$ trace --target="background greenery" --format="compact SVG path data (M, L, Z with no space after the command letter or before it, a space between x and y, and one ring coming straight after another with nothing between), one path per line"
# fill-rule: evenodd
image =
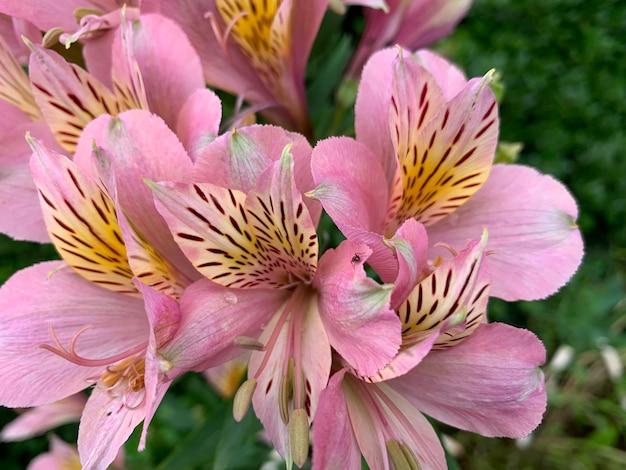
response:
M475 77L494 67L500 72L505 88L501 109L501 140L524 143L518 162L534 166L563 180L580 203L579 223L586 241L586 256L582 267L566 288L546 301L509 304L493 300L490 306L491 318L531 329L545 342L550 360L557 350L574 352L565 367L547 365L549 408L541 427L524 443L502 439L487 439L440 426L440 431L453 441L450 468L481 469L621 469L626 461L626 381L619 368L609 374L606 358L619 357L626 361L626 311L624 277L626 265L626 157L626 6L624 1L546 0L477 0L470 13L452 36L434 46ZM136 453L137 434L126 448L129 469L255 469L272 456L258 438L259 424L251 416L237 426L230 416L230 404L206 387L202 377L190 375L177 382L159 409L151 427L147 452ZM308 87L318 136L349 131L352 114L333 104L342 69L351 55L363 21L356 8L344 17L328 16L310 62ZM15 270L55 254L50 247L12 241L0 238L1 281ZM48 448L46 436L23 443L0 446L0 460L6 469L23 469L34 456ZM58 433L70 442L76 438L76 426L66 425ZM13 411L0 408L0 426L15 417Z

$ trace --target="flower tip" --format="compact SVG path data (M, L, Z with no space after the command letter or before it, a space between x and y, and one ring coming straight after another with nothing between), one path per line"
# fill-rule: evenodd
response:
M236 421L239 422L244 418L247 413L251 403L252 397L257 385L257 379L248 379L240 386L235 395L233 402L233 416Z
M291 452L293 461L298 467L302 467L306 462L308 458L309 448L309 425L308 416L305 409L300 408L294 410L289 421L289 432Z

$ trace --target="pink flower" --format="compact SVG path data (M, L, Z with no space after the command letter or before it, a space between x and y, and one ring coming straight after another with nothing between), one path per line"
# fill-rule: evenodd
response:
M445 457L437 436L421 412L450 425L489 436L524 437L539 424L546 406L546 397L542 373L538 368L545 360L545 351L539 340L530 332L505 325L484 323L489 290L489 278L484 250L486 239L472 242L460 253L436 265L421 264L423 227L409 219L390 242L398 253L400 267L392 304L402 323L402 345L398 354L386 367L369 377L363 377L348 368L336 368L327 388L322 392L313 431L313 468L358 468L362 454L371 468L446 468Z
M366 24L365 29L346 75L358 80L364 65L373 53L386 47L397 44L408 49L413 50L427 46L450 33L467 13L473 0L388 0L384 6L379 6L380 1L372 2L353 1L345 3L356 3L360 4L373 3L370 8L365 9Z
M317 187L310 195L319 199L340 230L350 239L370 244L374 250L371 263L385 281L393 280L397 272L397 262L389 257L381 236L392 237L406 219L415 219L426 226L431 244L430 258L434 259L443 252L433 244L441 242L460 249L468 239L479 238L485 227L490 232L487 250L491 253L492 295L508 300L541 298L553 293L567 281L580 264L583 250L580 233L576 225L577 209L573 198L560 183L529 168L516 165L492 165L498 134L498 114L495 98L489 87L490 74L467 81L458 69L432 53L423 50L413 55L397 49L389 49L375 54L364 69L356 104L356 140L345 137L333 138L318 143L313 153L312 168Z
M145 0L142 6L145 11L157 11L174 20L182 26L200 55L207 83L239 96L253 105L253 109L261 111L271 122L307 134L311 134L304 87L304 73L310 51L327 6L328 0L302 1L285 0L268 2L257 0L242 2L233 2L226 0L177 1Z
M320 214L319 203L303 198L302 192L313 187L309 166L311 148L302 136L269 126L255 126L236 130L216 139L197 160L194 169L196 182L192 184L170 183L152 184L158 206L182 250L205 277L224 286L233 305L258 303L253 309L240 308L238 315L263 328L256 337L237 339L238 343L252 350L247 381L241 388L235 400L235 418L242 418L251 400L275 447L288 460L302 466L307 457L309 425L314 416L320 392L327 384L331 366L331 346L361 374L371 375L385 365L397 353L400 337L400 322L389 306L391 289L366 277L363 266L371 251L365 244L347 242L328 252L318 261L318 243L314 225ZM204 305L212 305L214 294L206 293ZM215 308L210 314L220 318L224 313Z

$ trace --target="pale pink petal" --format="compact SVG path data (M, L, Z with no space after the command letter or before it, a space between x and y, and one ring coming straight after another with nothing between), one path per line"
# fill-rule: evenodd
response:
M398 263L398 274L394 283L394 290L391 299L391 308L395 309L406 299L417 283L420 277L424 272L426 266L428 251L428 239L424 226L413 219L408 219L397 231L393 238L387 242L393 249Z
M274 447L286 460L290 461L291 451L288 426L284 424L279 410L282 378L287 372L288 359L296 354L300 355L302 379L306 385L298 381L294 384L305 394L300 394L295 390L291 400L287 399L293 407L305 408L310 422L315 414L319 400L320 393L327 384L331 365L331 349L317 307L315 299L306 295L306 290L297 290L294 294L298 298L292 298L285 308L291 308L300 322L295 334L301 333L299 340L300 351L294 351L290 321L279 325L280 312L275 315L265 328L258 341L266 344L277 327L281 329L272 344L271 350L266 352L253 352L250 360L248 377L257 379L257 384L252 401L256 414L263 424ZM262 368L263 361L267 361Z
M291 292L280 290L263 290L229 289L204 279L194 283L186 289L180 302L182 317L178 332L172 342L163 347L162 356L169 359L176 369L184 371L190 370L201 371L230 359L243 352L235 343L235 339L243 336L256 337L262 327L286 300Z
M41 36L39 29L31 23L17 18L13 18L4 14L0 14L0 35L7 44L12 53L20 64L24 64L28 63L30 52L27 47L21 39L22 35L33 41L37 41Z
M387 364L397 354L401 341L401 323L396 314L389 306L392 290L392 285L381 285L366 276L363 266L372 250L367 245L344 241L338 248L327 250L320 261L314 284L319 290L320 313L333 348L361 375L372 375Z
M391 100L391 89L393 78L393 64L398 55L398 48L390 48L373 54L364 67L355 105L355 130L357 140L367 146L374 155L380 159L388 188L392 183L395 175L397 158L391 145L391 138L389 126L389 111Z
M519 329L503 324L495 323L482 325L462 343L441 351L433 351L414 369L404 376L386 383L429 416L456 427L476 432L489 437L499 436L517 438L525 437L540 423L546 407L546 397L543 374L538 367L545 362L545 349L535 335L526 330Z
M215 93L208 89L200 89L193 92L186 101L179 113L177 120L176 134L184 146L194 162L198 157L209 144L215 140L218 134L222 111L221 102Z
M114 95L98 80L83 69L74 64L67 63L60 55L55 52L36 45L31 45L32 53L29 66L29 71L34 97L42 113L60 145L68 152L74 152L82 130L95 117L102 114L113 114L119 111L118 103Z
M320 394L320 399L313 426L312 438L313 446L313 470L340 469L361 469L361 454L352 427L342 387L343 377L346 372L345 369L333 374L327 386Z
M32 437L46 432L54 428L67 423L78 421L82 413L87 397L83 393L79 393L49 404L28 409L3 428L0 434L0 440L5 441L18 441L28 439Z
M274 162L279 160L286 147L290 146L294 161L295 184L302 194L314 188L313 177L311 173L311 147L305 137L300 134L287 131L279 127L267 125L254 125L234 130L221 136L197 158L194 168L194 181L210 183L242 191L246 193L250 191L260 176ZM312 220L317 224L322 208L318 202L305 199Z
M145 418L145 406L140 406L134 409L124 405L124 397L113 397L108 392L97 387L93 391L88 401L80 423L78 437L78 450L83 470L105 470L116 458L120 449L135 428Z
M309 195L320 200L324 208L341 231L347 236L350 227L380 233L384 231L384 224L390 197L390 188L385 182L384 170L375 154L361 143L347 137L335 137L318 142L312 154L312 173L317 187Z
M4 366L3 379L0 383L0 404L10 407L28 407L53 402L82 390L104 371L104 366L92 367L79 366L37 346L41 344L54 345L50 329L51 325L61 345L66 348L79 330L91 324L91 328L81 334L76 343L76 353L88 359L104 359L136 347L148 339L148 324L141 300L106 290L83 279L61 262L45 262L19 271L0 288L0 311L4 311L0 329L0 357Z
M48 452L40 455L30 462L26 470L63 470L69 466L74 465L77 467L80 465L80 461L76 447L65 442L56 436L51 434L50 439L50 444L51 450Z
M180 293L184 287L199 276L184 256L174 241L165 222L154 206L152 192L143 179L182 181L189 179L192 171L192 162L175 135L159 117L142 110L132 110L122 113L117 117L103 116L93 121L83 132L75 158L76 163L83 168L92 168L96 165L100 166L101 176L123 214L120 224L129 254L129 263L135 275L142 277L142 281L150 285L158 286L170 293ZM94 145L98 147L95 159L91 149Z
M467 80L463 72L457 67L438 55L428 50L419 50L411 57L419 64L427 70L434 78L446 101L450 101L459 93L460 93L467 84Z
M181 28L171 20L160 15L149 14L141 16L139 21L133 25L133 42L134 54L143 78L147 100L151 111L160 116L172 129L176 129L178 114L190 95L195 91L205 87L200 61L195 51Z
M65 0L61 2L56 0L24 0L17 2L13 0L0 0L0 11L5 14L32 22L40 29L46 31L54 27L61 27L66 30L73 30L76 26L76 21L73 15L74 10L81 7L102 8L98 1L84 0Z
M536 300L552 294L568 281L580 264L583 253L583 243L576 222L578 211L574 199L562 184L550 176L541 174L531 168L519 165L495 165L484 187L456 211L428 229L428 236L432 243L444 242L457 247L462 246L468 238L476 238L485 226L489 231L487 250L491 252L489 259L492 281L491 295L508 300ZM442 249L433 249L430 255L435 256Z

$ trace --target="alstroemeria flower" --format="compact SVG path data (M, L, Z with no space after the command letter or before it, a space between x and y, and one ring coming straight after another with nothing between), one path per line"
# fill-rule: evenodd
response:
M491 251L492 295L508 300L541 298L553 293L567 281L579 265L582 255L582 241L575 222L577 211L574 199L560 183L531 169L515 165L496 165L490 176L498 135L498 113L495 97L489 87L490 74L467 81L458 69L433 53L421 51L413 55L399 49L389 49L375 54L364 69L356 104L356 140L345 137L328 139L319 143L314 150L312 160L313 175L318 186L311 195L319 199L340 230L350 239L368 243L375 249L370 262L385 281L396 278L397 262L390 258L380 236L392 237L406 219L412 218L426 225L431 246L441 241L459 249L470 239L478 239L485 227L490 231L487 250ZM440 253L432 249L431 259Z
M50 438L50 451L42 454L38 456L29 463L27 470L81 470L82 468L78 452L75 446L68 444L53 434ZM124 469L124 453L120 450L119 454L108 470Z
M78 393L52 403L31 408L24 411L16 418L4 427L0 433L0 440L7 442L24 440L43 433L63 424L78 421L84 408L87 396L82 393Z
M111 48L99 50L99 60L104 62L104 72L100 70L99 79L74 64L70 64L54 52L31 44L30 80L0 38L0 53L3 58L0 70L0 96L9 102L0 101L0 128L10 128L11 132L0 132L2 147L0 154L3 178L0 182L0 195L3 205L17 209L23 215L18 219L8 216L14 212L6 209L0 217L0 229L11 236L36 241L48 241L35 190L28 169L29 149L23 137L26 131L45 142L46 147L58 150L48 126L65 151L73 153L84 127L97 116L104 114L116 115L125 110L137 108L149 109L163 118L171 129L175 130L193 158L216 136L221 112L219 100L213 93L205 89L199 60L181 29L171 21L157 15L146 15L132 27L126 22L117 30Z
M538 367L545 361L545 351L539 340L530 332L505 325L483 323L489 292L489 280L484 253L486 238L471 242L464 251L437 265L423 266L415 284L415 268L423 256L421 243L415 244L423 235L423 228L410 219L400 229L391 242L401 260L395 299L392 303L403 325L403 344L397 356L383 369L371 377L360 377L348 368L337 370L321 395L317 418L313 427L313 467L321 469L332 468L359 469L361 453L371 468L446 468L443 450L435 433L421 412L451 425L488 436L524 437L539 424L547 403L542 374ZM405 294L408 286L414 286L409 294Z
M141 7L147 11L157 11L178 22L186 32L201 58L207 83L242 97L260 111L273 123L307 134L311 133L304 89L304 73L310 51L328 4L328 0L303 1L283 0L262 1L258 0L202 0L198 1L178 0L145 0Z
M456 26L467 13L473 0L386 0L385 6L377 5L381 2L376 2L364 11L366 24L357 49L352 59L346 75L357 80L360 76L363 66L374 53L386 47L397 44L410 50L415 50L429 45L441 38L451 33ZM366 4L361 1L345 2L348 3Z
M236 403L249 403L250 398L276 449L289 461L302 465L307 458L309 425L314 416L320 392L326 386L330 371L332 346L360 374L371 376L395 356L400 343L400 322L389 306L391 294L390 286L382 286L365 276L363 265L371 251L365 244L347 242L328 252L318 261L318 245L314 222L319 216L320 204L303 198L302 192L313 187L309 166L311 148L303 137L274 127L255 126L236 130L219 138L200 156L195 165L196 184L168 183L152 184L159 207L182 250L205 277L228 288L231 302L235 304L262 296L272 300L272 312L260 301L257 309L241 309L238 314L250 322L265 325L258 339L240 339L239 343L252 349L247 382L240 389ZM236 405L234 414L240 419L247 408ZM207 293L205 303L211 305L213 297ZM218 308L210 314L222 316Z

